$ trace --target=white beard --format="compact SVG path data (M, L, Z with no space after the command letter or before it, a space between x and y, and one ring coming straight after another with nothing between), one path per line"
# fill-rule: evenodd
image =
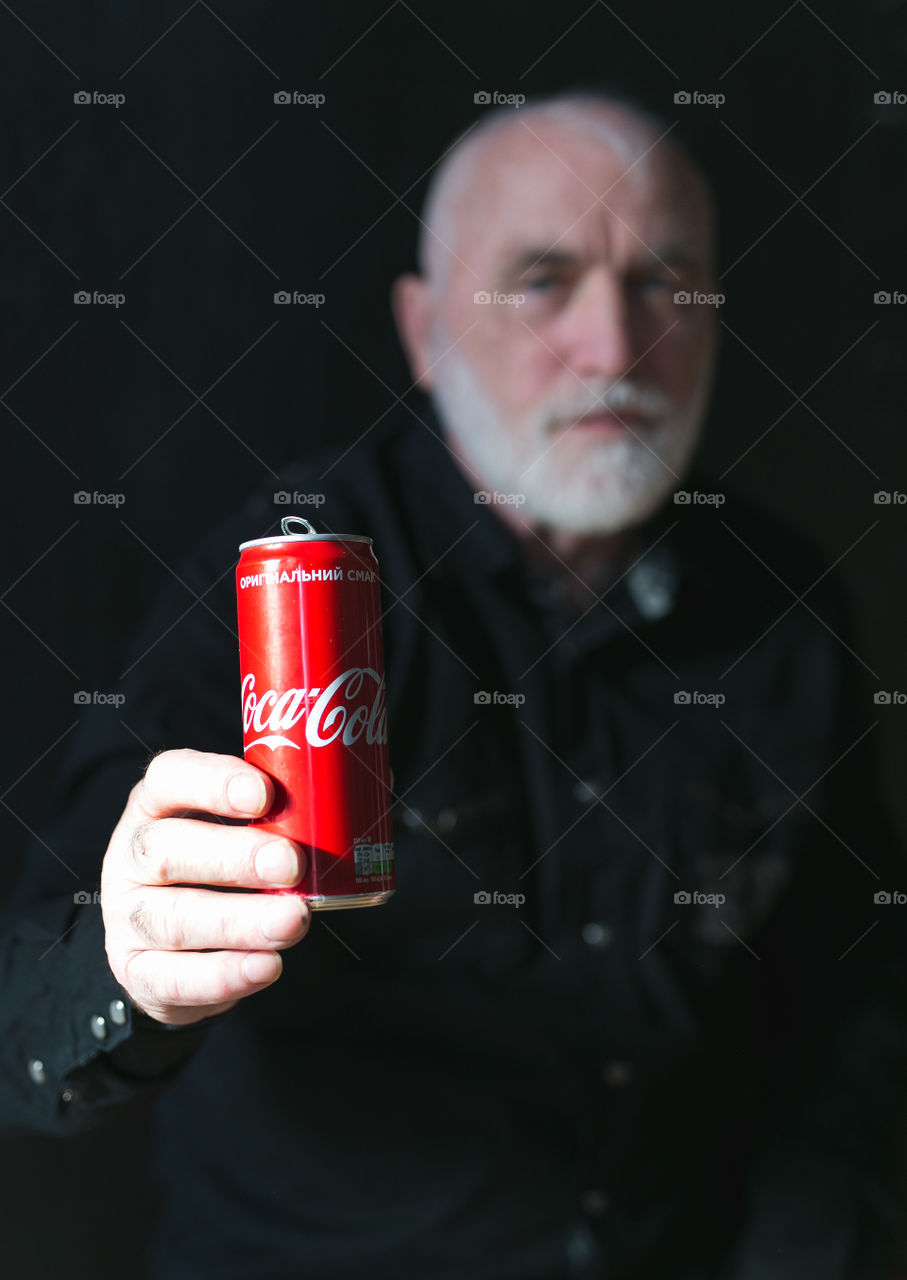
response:
M585 383L539 407L514 429L507 423L479 383L469 363L457 351L448 349L435 365L432 399L453 450L488 489L525 498L517 510L528 522L578 534L610 534L643 522L683 477L700 434L708 390L706 377L686 406L675 406L658 389L627 376L611 386L598 379ZM618 417L631 408L646 414L646 425L632 427L614 438L589 440L583 427L568 426L577 418L597 408L609 407Z

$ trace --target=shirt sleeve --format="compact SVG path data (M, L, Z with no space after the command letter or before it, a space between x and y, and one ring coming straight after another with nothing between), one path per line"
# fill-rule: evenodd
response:
M203 1041L210 1024L228 1015L221 1014L188 1027L170 1029L139 1013L116 981L107 964L100 906L87 894L88 902L73 902L73 896L33 905L29 917L7 931L3 952L3 1050L1 1059L0 1124L4 1129L66 1134L88 1129L98 1111L161 1091Z
M769 1078L778 1082L765 1132L748 1174L742 1233L721 1280L887 1280L901 1209L897 1193L901 1178L907 1073L907 906L886 900L891 891L907 883L904 851L884 810L879 781L877 708L862 674L846 613L838 600L818 607L834 632L822 641L822 653L803 654L813 672L829 671L823 694L834 708L820 783L802 798L808 806L802 855L785 905L758 946L762 966L761 1025Z
M126 675L119 685L123 704L85 707L50 798L48 822L27 851L23 873L0 919L0 1128L61 1134L87 1128L99 1112L162 1089L205 1040L209 1025L232 1011L185 1028L167 1028L135 1010L107 962L99 888L104 853L131 790L157 751L181 746L242 755L233 569L236 559L235 534L229 528L180 567L179 577L166 588L131 646Z

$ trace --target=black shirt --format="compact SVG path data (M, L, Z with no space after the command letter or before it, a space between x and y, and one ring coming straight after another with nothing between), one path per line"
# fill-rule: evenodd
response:
M4 926L0 1113L7 1125L61 1133L87 1127L100 1112L156 1090L158 1162L166 1198L150 1264L154 1280L402 1280L550 1280L564 1276L675 1280L795 1280L882 1277L895 1213L895 1143L904 1101L905 911L873 897L907 883L880 811L873 754L875 713L838 593L820 560L794 537L730 496L724 505L669 499L644 527L618 581L577 608L529 560L490 502L479 502L426 419L287 469L278 490L325 494L318 527L373 536L382 574L398 889L386 907L314 917L308 938L285 953L281 980L209 1024L174 1033L133 1015L107 965L96 889L109 834L153 750L183 746L242 755L233 569L240 541L273 533L289 510L268 488L217 528L182 566L135 642L121 710L87 708L49 826L34 849Z

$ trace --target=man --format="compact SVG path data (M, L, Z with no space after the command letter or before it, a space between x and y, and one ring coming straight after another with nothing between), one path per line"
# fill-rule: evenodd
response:
M187 619L166 595L135 645L124 736L94 716L73 756L66 803L43 840L93 887L102 855L101 906L66 906L53 861L37 849L9 918L3 961L8 996L2 1069L16 1123L62 1134L139 1095L157 1093L159 1166L167 1200L149 1261L154 1278L418 1277L422 1280L547 1280L562 1276L734 1280L883 1277L894 1218L895 1123L902 1104L905 941L897 912L876 910L873 892L898 883L898 867L881 815L854 659L839 598L811 552L734 500L675 502L702 424L717 344L714 307L677 300L716 292L712 198L696 166L649 117L616 100L568 96L489 116L464 136L439 167L425 207L419 275L396 282L393 308L415 379L432 396L397 427L287 470L281 488L325 492L324 526L373 536L382 567L399 889L387 907L313 919L299 898L258 892L299 878L301 849L245 827L274 798L270 779L239 758L231 566L237 542L274 529L273 485L205 541L181 572L201 601Z

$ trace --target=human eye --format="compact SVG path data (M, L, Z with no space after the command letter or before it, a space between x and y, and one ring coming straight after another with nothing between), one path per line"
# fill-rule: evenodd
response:
M632 282L638 292L647 295L657 295L672 290L676 287L676 281L661 273L653 272L641 274Z
M528 276L521 284L521 288L539 295L550 294L563 284L563 280L555 273L550 271Z

